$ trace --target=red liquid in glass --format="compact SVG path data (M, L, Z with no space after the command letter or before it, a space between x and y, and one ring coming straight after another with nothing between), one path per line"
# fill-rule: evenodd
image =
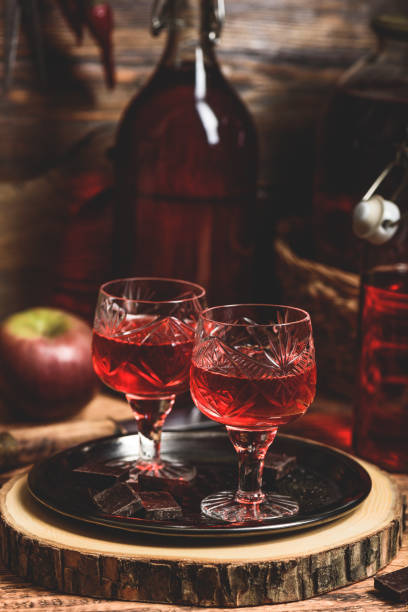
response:
M116 181L118 192L116 211L116 274L185 278L205 286L210 300L225 303L249 297L253 273L253 237L251 228L254 215L257 161L256 133L250 115L216 65L205 65L205 96L197 99L196 86L196 65L186 60L178 68L161 65L150 82L131 102L124 114L118 133L115 154Z
M191 372L191 392L196 405L206 416L225 425L238 428L256 430L268 429L281 426L304 414L314 397L316 381L316 367L312 364L299 373L285 376L273 376L261 379L231 376L210 371L196 366L193 361Z
M405 265L405 273L398 273L398 267L380 268L370 273L363 285L362 299L361 342L361 358L354 435L355 448L360 455L386 468L397 471L406 471L408 467L408 445L407 441L408 421L408 269Z
M166 320L161 322L163 333L159 332L152 338L146 340L146 333L143 327L154 318L142 316L132 321L128 321L121 329L121 334L114 337L110 337L94 331L93 338L93 362L96 373L105 384L112 388L140 399L153 398L163 398L186 391L187 387L193 340L194 331L191 329L191 339L181 339L177 341L166 334Z
M378 92L368 86L366 91L360 92L344 89L339 89L330 104L321 136L320 149L315 181L314 206L314 232L316 247L316 257L326 263L353 271L359 271L361 241L356 238L352 231L352 210L385 167L395 157L396 151L406 135L408 111L408 99L400 97L398 91ZM385 197L390 196L395 187L394 182L401 178L394 174L383 183L380 192Z

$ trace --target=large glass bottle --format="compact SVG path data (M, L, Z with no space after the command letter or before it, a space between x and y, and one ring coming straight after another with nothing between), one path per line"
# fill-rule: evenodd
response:
M363 243L363 268L361 277L359 370L356 390L354 436L354 448L359 455L393 471L408 471L408 445L407 441L408 421L408 146L404 142L395 160L381 173L377 192L367 197L356 208L354 214L354 228L357 235L365 239Z
M69 311L92 323L99 286L107 279L111 278L112 274L113 181L112 164L108 157L108 148L111 136L109 130L100 129L87 136L72 152L64 166L52 177L59 189L64 190L64 201L69 202L64 221L64 226L59 235L59 250L53 263L54 275L50 301L52 305Z
M315 254L318 261L354 272L360 272L361 245L353 234L351 220L353 207L359 202L367 188L394 155L408 128L408 17L396 14L381 14L373 20L372 26L377 38L377 47L373 52L359 61L345 74L337 85L327 110L320 132L313 207Z
M155 3L153 15L153 33L167 26L168 38L161 61L147 85L131 101L124 113L118 130L115 151L115 176L117 192L116 212L115 273L119 275L132 275L176 277L195 281L206 287L211 303L224 303L251 298L253 271L253 246L252 242L257 166L257 142L255 128L247 109L223 75L217 62L214 46L221 29L223 6L222 0L168 0Z

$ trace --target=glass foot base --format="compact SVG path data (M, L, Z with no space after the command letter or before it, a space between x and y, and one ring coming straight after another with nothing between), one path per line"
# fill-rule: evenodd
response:
M228 522L235 522L239 523L253 521L263 521L283 517L287 517L295 515L299 512L299 507L296 501L289 497L283 495L273 494L265 494L265 498L262 502L253 504L236 502L235 497L235 492L231 491L223 491L204 498L201 503L201 511L206 515L212 518Z
M172 480L191 481L195 476L197 472L194 466L181 463L171 462L161 460L158 462L153 463L137 460L131 469L129 475L131 480L137 480L140 474L142 473L147 476L157 478Z

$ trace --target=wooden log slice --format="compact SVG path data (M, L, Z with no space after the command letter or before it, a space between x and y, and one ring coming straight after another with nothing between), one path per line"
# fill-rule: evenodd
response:
M78 522L56 514L36 502L28 491L26 474L15 477L2 488L0 496L2 554L4 563L15 573L33 583L59 592L104 598L192 605L230 607L257 605L306 599L372 576L391 561L399 549L402 524L402 504L400 492L389 476L374 466L363 463L373 481L372 491L367 498L354 512L334 522L306 531L254 539L202 540L124 533Z

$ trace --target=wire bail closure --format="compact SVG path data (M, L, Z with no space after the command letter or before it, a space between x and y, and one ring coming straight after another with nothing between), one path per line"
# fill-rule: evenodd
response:
M408 141L405 139L397 150L395 158L389 163L375 180L362 198L362 201L366 201L370 199L381 184L393 169L399 166L408 165ZM407 173L403 180L391 197L393 200L396 199L408 181Z
M171 12L170 7L172 0L154 0L152 8L151 19L151 32L153 36L158 36L163 29L168 25ZM209 29L208 36L209 40L213 41L217 41L221 34L225 19L225 4L224 0L213 0L211 10L210 31Z
M224 0L215 0L212 9L212 13L211 28L208 34L209 39L212 41L217 41L220 37L224 25L225 19L225 5Z
M151 32L153 36L158 36L160 33L166 26L168 22L169 10L168 4L169 4L168 0L154 0L152 8L151 19Z
M372 184L361 200L355 207L353 211L353 229L354 233L357 237L362 238L375 245L381 245L389 241L395 234L401 222L401 219L406 217L406 211L401 214L401 210L395 203L398 197L408 183L408 143L405 139L397 150L395 157L384 169ZM376 192L378 188L383 182L393 169L399 167L405 168L404 175L400 183L392 195L390 199L386 199Z

